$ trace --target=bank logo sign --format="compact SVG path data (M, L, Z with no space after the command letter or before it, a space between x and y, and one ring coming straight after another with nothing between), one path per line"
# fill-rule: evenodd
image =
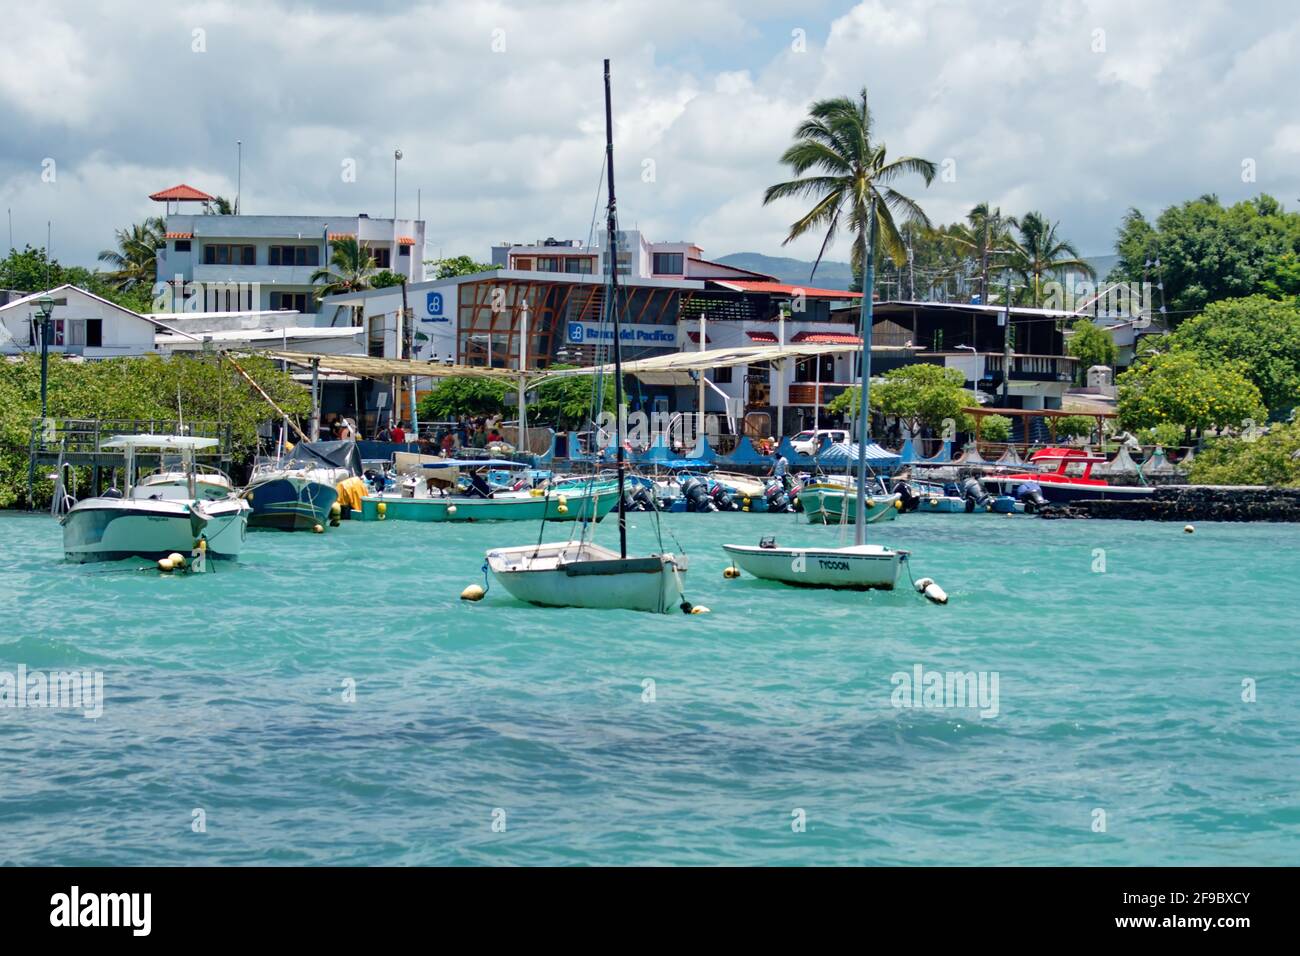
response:
M424 321L445 322L449 321L449 317L444 313L444 300L443 293L438 291L431 291L427 293L426 304L427 317Z
M672 349L677 347L677 330L675 326L643 324L623 324L620 328L622 344L626 346L667 348ZM595 322L570 321L567 325L566 341L573 345L594 344L606 344L613 341L613 327Z

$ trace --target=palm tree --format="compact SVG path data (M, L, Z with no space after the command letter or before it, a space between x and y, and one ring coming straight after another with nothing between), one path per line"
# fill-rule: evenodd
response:
M313 273L310 280L313 285L320 284L314 293L318 301L326 296L364 290L371 287L370 279L377 269L376 261L367 249L361 245L355 237L346 237L331 242L332 250L329 264L318 269ZM359 325L359 309L353 306L353 325Z
M1032 305L1037 308L1042 302L1041 283L1044 276L1056 276L1068 270L1079 271L1095 282L1096 270L1082 258L1073 244L1058 237L1057 230L1060 223L1052 223L1041 212L1029 212L1018 222L1019 238L1014 244L1010 267L1020 274L1027 285L1032 284Z
M999 207L992 207L987 203L979 203L967 215L967 224L955 224L948 234L948 239L963 252L979 263L981 281L980 288L981 304L990 303L989 286L990 271L1005 263L1016 245L1010 230L1019 225L1014 216L1004 216Z
M869 262L873 268L865 270L864 311L869 312L877 237L885 253L899 266L906 261L906 245L895 219L929 228L930 221L917 203L893 189L890 183L907 174L920 174L928 186L938 169L932 161L907 156L887 162L885 144L872 141L872 117L868 106L867 89L861 89L857 102L847 96L814 102L807 117L795 131L795 141L780 158L798 178L769 187L764 194L764 205L785 197L815 198L813 207L791 225L784 245L816 229L825 229L823 242L810 274L810 282L826 250L842 227L854 231L850 265L855 272L862 272ZM817 175L803 176L813 169Z
M165 223L161 217L149 217L141 223L134 224L128 228L115 230L116 249L104 249L99 254L97 259L113 268L107 276L109 283L119 291L129 291L141 285L153 286L157 276L157 249L164 244Z
M231 200L226 197L220 196L215 196L212 202L212 206L215 214L220 215L232 215L234 212L234 206Z

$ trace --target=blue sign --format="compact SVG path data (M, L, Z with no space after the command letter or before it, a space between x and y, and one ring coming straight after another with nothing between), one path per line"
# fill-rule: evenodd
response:
M634 346L671 349L677 347L677 327L670 325L638 324L621 324L621 339L625 345ZM571 321L567 323L566 336L568 342L572 344L596 344L613 342L613 330L611 326L596 322Z
M426 306L428 317L427 321L446 322L450 320L444 313L444 303L443 294L438 291L431 291L427 293Z
M582 344L585 340L583 323L579 322L570 322L568 325L568 342L575 344Z

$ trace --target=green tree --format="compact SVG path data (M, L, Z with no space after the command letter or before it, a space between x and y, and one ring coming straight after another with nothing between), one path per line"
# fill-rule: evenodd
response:
M954 225L947 233L950 242L965 253L967 257L975 263L980 276L981 301L986 304L991 301L990 288L990 272L1006 268L1016 244L1011 230L1019 225L1015 216L1003 216L1000 207L992 207L987 203L979 203L967 215L967 223Z
M593 420L595 400L592 376L583 375L544 380L536 386L528 407L530 421L552 425L558 430L583 428ZM615 412L613 381L606 381L603 391L603 411ZM552 371L576 367L568 365L557 364L550 367Z
M1063 416L1055 419L1054 427L1057 438L1064 439L1091 436L1096 428L1096 419L1080 415L1078 416Z
M1097 365L1114 366L1117 359L1117 349L1110 335L1087 318L1080 318L1073 323L1071 336L1068 341L1067 350L1070 355L1078 359L1076 374L1076 382L1082 382L1088 368Z
M1257 386L1272 417L1282 418L1300 403L1300 305L1272 300L1262 295L1212 302L1201 314L1185 321L1164 342L1172 349L1193 352L1204 364L1237 363L1245 376Z
M454 376L441 379L435 388L420 399L418 409L421 421L451 421L462 415L491 415L505 413L508 404L514 406L512 384L504 380L477 376Z
M388 270L380 270L372 275L369 280L370 289L378 289L399 286L405 283L405 276Z
M851 232L853 239L850 266L860 274L869 255L877 255L877 235L883 252L899 265L906 261L906 244L899 230L898 221L929 227L929 219L918 204L889 185L908 173L920 175L928 186L938 168L929 160L909 156L887 162L885 145L875 141L866 88L861 89L857 102L847 97L817 101L810 106L809 115L795 130L795 141L780 158L798 178L768 187L764 195L764 206L783 198L815 199L812 207L791 225L783 245L814 231L823 232L823 241L810 275L810 282L827 248L843 228ZM872 222L876 231L868 236Z
M950 422L957 431L965 431L970 429L970 419L961 409L975 405L975 397L964 388L964 375L960 371L929 363L917 363L890 370L879 383L873 382L871 394L872 413L899 418L913 434L918 432L923 424L940 431ZM829 412L855 417L861 400L861 388L854 387L847 389L826 405Z
M1010 259L1011 268L1020 274L1032 291L1031 302L1035 308L1042 304L1042 287L1044 279L1063 276L1067 272L1079 272L1095 280L1096 274L1092 266L1081 257L1073 244L1059 237L1057 230L1060 223L1053 223L1040 212L1028 212L1017 222L1018 236L1014 243Z
M1289 265L1300 252L1300 214L1286 212L1275 198L1265 194L1225 208L1216 195L1210 194L1164 209L1153 226L1137 210L1129 210L1119 230L1115 249L1121 258L1109 276L1110 280L1163 282L1166 302L1172 324L1220 299L1245 297L1261 292L1292 295L1300 291L1293 283Z
M1266 411L1259 390L1243 373L1240 367L1232 363L1204 364L1191 352L1179 351L1149 355L1119 376L1117 409L1121 425L1132 430L1153 427L1170 422L1184 428L1187 433L1209 429L1244 428L1251 422L1263 421Z
M426 260L424 265L434 267L434 279L442 279L485 272L501 268L497 265L477 262L468 256L462 255L454 257Z
M110 267L107 279L114 288L123 291L129 291L142 286L151 289L157 279L157 251L164 243L165 224L161 217L149 217L141 223L134 224L124 229L115 230L116 248L101 250L97 259Z
M1210 440L1206 448L1193 459L1188 479L1196 483L1235 485L1241 484L1300 487L1300 423L1292 423L1273 425L1267 433L1259 437L1223 437Z
M215 196L212 204L214 214L221 215L230 215L234 214L234 204L229 198L221 196Z
M315 294L318 299L333 295L371 289L371 278L376 271L376 262L372 254L352 236L331 241L331 254L329 264L318 268L311 276L311 284L317 287Z
M1005 443L1010 439L1012 424L1011 419L1005 416L995 414L984 416L979 424L979 432L981 440L996 443Z

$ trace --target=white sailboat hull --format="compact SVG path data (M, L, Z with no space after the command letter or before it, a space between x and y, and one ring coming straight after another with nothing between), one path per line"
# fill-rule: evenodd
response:
M682 601L680 576L686 572L686 558L667 554L621 559L617 552L591 543L560 542L498 549L487 552L487 563L495 578L510 594L520 600L543 606L634 610L655 613L664 613L678 608Z
M894 589L902 563L907 559L908 552L875 545L862 545L840 548L773 548L726 544L723 548L735 565L756 577L797 586L845 589Z

